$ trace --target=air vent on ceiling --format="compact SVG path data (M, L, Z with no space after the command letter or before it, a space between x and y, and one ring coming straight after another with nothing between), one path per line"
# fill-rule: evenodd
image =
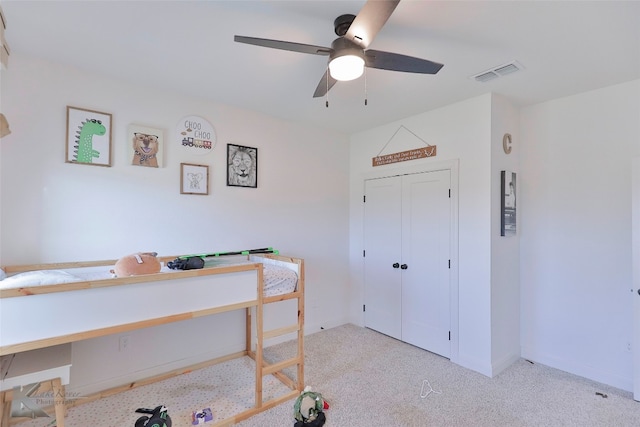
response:
M471 77L473 79L477 81L482 83L490 81L513 73L522 70L524 67L516 61L514 61L509 63L498 66L486 71L482 72Z

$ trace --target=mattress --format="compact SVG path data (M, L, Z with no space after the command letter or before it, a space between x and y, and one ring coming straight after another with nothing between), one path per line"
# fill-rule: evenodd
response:
M111 267L106 269L103 265L102 267L87 267L64 270L43 270L26 272L7 277L0 281L0 289L10 289L39 286L43 286L86 281L93 281L110 279L115 276L110 272ZM295 291L298 278L296 272L285 267L265 264L263 272L264 292L264 297L279 295L289 293ZM174 271L163 265L160 273L169 273Z
M264 296L267 297L290 293L295 291L298 278L296 272L285 267L273 265L264 264L263 272L264 290Z

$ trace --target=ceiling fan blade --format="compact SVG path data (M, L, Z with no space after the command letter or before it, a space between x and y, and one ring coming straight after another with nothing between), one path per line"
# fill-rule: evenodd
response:
M399 54L374 50L367 50L365 53L365 64L367 67L387 70L426 74L436 74L443 66L443 64L427 60Z
M330 76L329 70L327 69L320 81L317 87L313 96L314 98L323 96L336 84L337 80ZM328 78L328 83L326 82Z
M369 0L360 11L352 23L344 37L357 44L364 49L368 47L379 31L384 25L395 9L400 0Z
M299 43L275 40L242 36L234 35L234 41L237 42L278 49L297 52L304 53L328 56L332 51L332 49L327 47L303 44Z

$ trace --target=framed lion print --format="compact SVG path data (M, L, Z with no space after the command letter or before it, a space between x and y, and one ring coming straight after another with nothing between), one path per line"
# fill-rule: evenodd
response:
M258 149L256 148L231 144L227 144L227 186L257 188Z
M82 164L111 167L111 136L112 114L81 108L67 106L66 158L64 162L69 163Z

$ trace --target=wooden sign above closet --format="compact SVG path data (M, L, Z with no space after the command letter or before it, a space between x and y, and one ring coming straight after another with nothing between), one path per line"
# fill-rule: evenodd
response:
M372 166L374 167L383 165L412 160L429 157L435 157L437 152L436 145L428 145L430 146L410 150L381 156L372 157Z

